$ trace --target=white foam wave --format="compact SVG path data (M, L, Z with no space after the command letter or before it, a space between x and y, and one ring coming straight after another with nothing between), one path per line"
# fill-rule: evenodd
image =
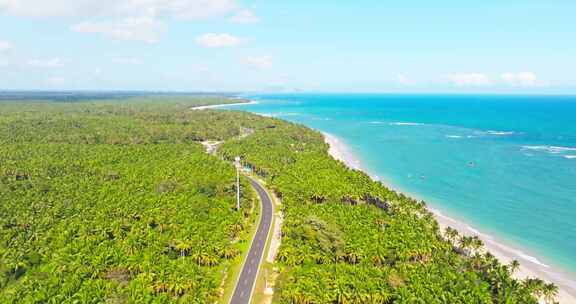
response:
M295 116L300 115L300 113L282 112L278 112L274 113L257 113L262 116L274 118L278 117Z
M534 150L545 151L552 154L556 154L568 152L572 151L576 151L576 148L572 147L552 146L522 146L523 149L528 150Z
M490 130L486 132L489 133L487 134L501 136L514 135L515 133L516 132L508 131L498 131Z
M395 123L390 123L390 125L401 126L420 126L424 125L423 123L407 122L393 122Z
M384 124L384 122L380 121L370 121L369 124Z
M475 229L470 226L467 225L466 228L471 232L476 235L484 235L481 233L479 233L481 232Z
M564 155L564 158L569 159L576 159L576 155Z
M447 138L456 138L454 139L458 138L462 138L464 136L456 135L446 135Z
M275 114L278 116L296 116L300 115L300 113L286 112L279 112Z
M527 254L519 250L512 249L508 247L501 245L511 251L518 256L525 260L530 262L544 267L549 268L550 266L540 261L540 260L533 256Z

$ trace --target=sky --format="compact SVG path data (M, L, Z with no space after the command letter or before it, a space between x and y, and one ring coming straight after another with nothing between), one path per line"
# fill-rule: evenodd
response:
M380 0L330 1L326 0L252 1L220 0L0 0L0 90L120 90L290 92L297 91L330 92L433 92L576 93L576 0L494 0L472 1L450 0L412 0L394 1Z

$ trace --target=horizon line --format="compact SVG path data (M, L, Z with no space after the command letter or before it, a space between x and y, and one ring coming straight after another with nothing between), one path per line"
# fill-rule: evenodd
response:
M291 91L239 90L222 91L216 90L158 90L136 89L0 89L0 95L7 93L80 93L102 94L109 93L132 94L204 94L218 95L216 94L229 95L260 94L264 95L285 94L349 94L366 95L371 94L394 95L500 95L523 96L576 96L576 92L512 92L508 91L504 92L500 91L404 91L340 91L318 90L289 90Z

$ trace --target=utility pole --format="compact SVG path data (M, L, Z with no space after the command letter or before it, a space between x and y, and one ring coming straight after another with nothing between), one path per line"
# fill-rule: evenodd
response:
M235 164L237 172L236 179L237 201L236 208L238 212L240 209L240 167L240 157L238 156L236 157L235 158Z
M265 270L264 278L265 284L265 292L268 288L268 273L267 269L263 269Z

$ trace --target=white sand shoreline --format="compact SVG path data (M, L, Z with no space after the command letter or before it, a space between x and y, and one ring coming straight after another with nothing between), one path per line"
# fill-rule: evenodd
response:
M200 106L192 107L191 110L202 110L218 108L230 106L235 106L244 105L257 104L258 102L251 100L246 99L244 100L248 100L248 102L234 103L224 104L208 105L204 106Z
M464 235L477 235L485 244L486 249L499 259L500 262L505 264L509 263L513 260L518 260L521 265L519 269L514 276L519 279L530 277L537 277L555 284L559 287L558 301L562 304L576 303L576 280L566 273L543 263L535 257L527 254L521 250L510 247L503 244L488 234L484 234L462 221L459 221L443 214L438 210L428 207L435 217L442 229L449 226L457 230ZM336 159L341 161L353 169L361 170L369 174L369 172L363 168L359 159L355 156L347 145L339 138L331 134L323 133L326 143L330 145L329 153ZM417 199L418 197L395 188L388 183L385 183L388 188L400 192ZM373 179L380 180L379 176L372 176Z

